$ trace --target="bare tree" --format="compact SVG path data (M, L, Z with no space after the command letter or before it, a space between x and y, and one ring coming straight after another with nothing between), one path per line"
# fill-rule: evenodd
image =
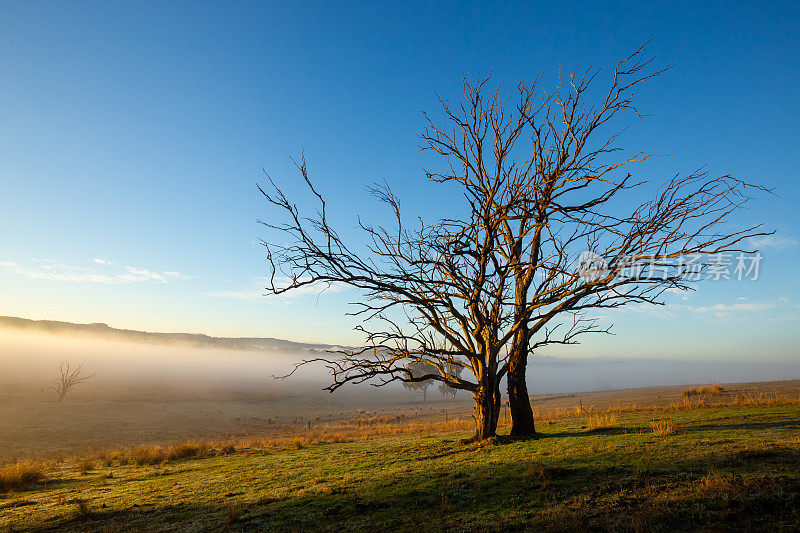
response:
M63 401L64 397L77 385L85 382L94 376L94 374L83 374L83 362L73 368L69 361L64 361L59 364L59 376L51 381L54 384L48 387L56 392L59 401Z
M427 179L457 186L463 193L466 214L460 219L445 218L408 227L401 218L399 202L386 185L371 190L394 216L391 228L358 222L368 238L363 249L347 244L329 224L325 201L310 180L304 158L296 166L320 208L313 217L305 217L268 175L271 188L260 192L284 215L282 221L263 223L282 236L264 242L272 270L268 291L277 294L312 285L342 284L361 291L353 314L365 319L358 329L367 335L363 348L338 352L338 357L309 359L299 365L322 360L332 372L331 392L347 383L369 382L378 386L395 381L414 382L433 380L474 394L475 440L494 436L500 411L500 380L507 375L514 434L533 434L535 430L525 379L526 360L533 351L549 344L570 344L586 333L608 332L587 312L637 302L656 303L667 288L690 288L684 257L698 256L692 268L706 268L713 253L738 250L743 239L762 234L757 227L729 228L727 219L747 202L752 186L729 175L714 177L702 172L659 180L651 191L644 180L634 181L628 168L653 156L645 153L623 156L615 143L620 133L606 131L611 121L626 110L638 114L633 104L633 88L663 72L651 69L644 47L616 65L606 88L592 106L584 103L599 70L577 71L552 93L540 90L541 75L533 83L517 85L513 98L502 95L500 86L488 91L488 79L464 79L464 99L455 105L441 99L446 121L440 128L429 118L422 145L443 157L442 170L426 170ZM408 370L408 361L424 361L437 370L420 376ZM455 367L466 371L466 378L452 371ZM652 199L640 202L646 192Z
M420 377L429 374L437 373L437 369L425 361L419 360L415 360L406 365L406 368L412 376ZM423 403L425 403L427 398L427 389L433 384L432 380L428 379L423 381L411 381L403 383L404 387L410 390L423 392Z
M457 389L451 387L446 383L442 382L438 386L439 391L442 396L442 400L446 400L449 398L453 403L456 399ZM447 373L456 377L460 378L463 368L459 366L455 365L449 365L449 364L444 366Z

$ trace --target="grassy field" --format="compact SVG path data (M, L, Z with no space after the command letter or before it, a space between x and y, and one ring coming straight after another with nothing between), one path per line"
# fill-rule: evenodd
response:
M737 405L674 410L577 415L540 424L541 438L517 441L505 436L484 445L462 445L458 440L468 435L466 430L433 431L426 434L401 433L368 438L331 435L326 438L311 438L180 449L156 457L153 463L135 457L135 450L48 462L42 480L28 482L0 496L0 530L161 531L230 530L420 530L465 530L584 529L649 531L684 529L723 529L796 530L800 525L800 409L796 406L757 406Z

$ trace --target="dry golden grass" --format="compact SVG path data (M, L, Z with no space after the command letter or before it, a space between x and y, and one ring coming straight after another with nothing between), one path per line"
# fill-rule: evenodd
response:
M130 461L138 466L157 464L166 462L166 457L163 449L159 446L139 446L130 451Z
M683 401L674 401L668 405L650 405L640 406L633 402L625 405L610 406L602 409L597 409L593 406L583 407L577 405L573 408L562 408L545 411L535 411L535 419L540 422L550 422L563 419L574 419L589 415L679 411L710 408L741 407L800 407L800 397L789 397L771 393L724 395L720 393L707 393L702 396L698 395L694 401L684 394ZM715 396L714 401L705 401L708 396ZM726 391L723 387L717 385L719 391Z
M361 427L362 426L369 426L401 423L406 420L406 415L403 413L393 415L379 415L370 417L368 416L362 416L346 421L341 425L349 425Z
M80 459L77 467L79 472L83 475L85 475L95 468L95 460L91 457L87 456Z
M800 406L800 397L793 399L770 393L761 393L755 394L738 395L728 402L728 405L737 406L768 407L785 406Z
M714 472L710 472L700 479L699 488L700 492L709 495L729 495L745 489L748 484L743 478L732 475Z
M675 424L670 420L667 419L663 420L653 420L649 422L649 426L653 434L659 436L664 436L674 434L677 432L677 428Z
M455 418L421 421L405 415L378 415L364 411L360 417L314 428L287 428L286 435L239 438L220 441L190 441L169 445L124 446L116 449L100 450L71 458L79 471L86 473L98 466L108 467L131 464L138 466L161 464L176 460L213 455L225 455L257 449L279 450L300 449L312 446L390 436L417 434L430 434L472 430L474 426L471 418ZM690 400L686 397L669 405L661 404L640 406L632 402L627 404L598 409L591 405L585 407L581 405L534 412L538 424L562 420L586 418L586 429L599 430L616 427L618 415L637 413L665 413L699 409L722 408L732 406L760 407L769 406L800 406L800 398L792 398L771 393L735 395L729 394L706 400L709 394ZM675 434L677 428L668 420L654 421L650 425L650 430L657 435ZM3 481L12 470L23 468L11 464L0 469L0 491L5 486L18 485L19 482L7 483ZM498 425L498 432L507 431L511 421L504 416Z
M134 448L130 451L130 461L136 465L157 464L175 460L205 455L208 450L208 444L191 441L187 442L163 447L159 446L145 446Z
M30 460L22 460L8 465L0 466L0 492L4 492L21 488L30 483L32 483L45 479L46 469L46 464L40 461Z
M775 476L766 475L743 475L727 472L721 472L711 471L700 479L697 488L700 493L706 496L722 496L727 497L739 495L746 493L774 493L777 488Z
M591 431L596 430L607 429L615 427L617 422L617 416L614 414L593 414L588 417L586 428Z
M369 439L378 437L414 434L428 434L471 430L474 426L473 420L454 419L424 423L406 421L399 424L397 417L371 417L372 419L383 418L383 423L374 420L368 423L353 423L349 420L337 425L320 428L295 430L294 434L275 437L258 437L240 438L233 441L211 441L206 443L209 453L233 453L238 450L244 452L254 449L266 449L276 451L291 449L303 449L311 446ZM507 422L499 423L499 429L504 428Z
M83 474L92 470L97 462L107 467L118 465L134 464L138 466L159 464L175 460L206 455L209 450L209 445L203 442L187 441L187 442L163 446L148 446L124 447L114 450L100 450L77 458L78 468Z

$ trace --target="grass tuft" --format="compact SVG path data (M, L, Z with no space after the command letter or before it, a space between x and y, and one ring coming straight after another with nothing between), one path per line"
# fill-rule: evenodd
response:
M700 479L700 490L704 493L718 495L727 495L739 488L739 486L733 477L714 472L710 472Z
M120 465L132 464L140 466L159 464L182 459L204 456L209 452L209 447L206 443L191 441L165 446L148 446L126 447L111 451L104 451L94 454L93 458L101 462L104 466L109 467L116 463Z
M614 428L617 423L617 417L613 414L594 414L589 416L586 426L589 431L593 431Z
M8 465L0 466L0 492L4 492L21 488L28 484L37 482L44 479L46 470L44 462L29 460L23 460Z
M670 420L653 420L649 422L649 426L653 434L659 436L663 436L675 434L677 431L676 425Z
M84 457L79 460L77 468L79 473L82 475L85 475L95 468L95 464L94 460L90 457Z
M90 518L93 514L93 513L86 500L82 499L78 499L74 501L76 506L75 512L76 518Z
M243 509L241 504L231 504L227 506L225 516L225 521L227 525L231 525L238 521L241 517L243 513Z

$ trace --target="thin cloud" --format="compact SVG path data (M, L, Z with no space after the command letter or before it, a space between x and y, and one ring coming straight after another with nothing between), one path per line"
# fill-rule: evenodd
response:
M798 241L794 237L774 234L770 235L753 237L747 239L747 246L758 249L770 248L779 250L793 247L797 245Z
M115 263L107 259L101 258L95 258L93 262L97 264L106 265L111 266Z
M728 314L735 313L757 313L762 312L776 308L778 305L774 302L749 302L745 303L724 304L720 303L709 306L704 306L693 308L694 312L699 313L713 313L717 314L724 313Z
M684 295L688 292L687 290L676 287L669 287L664 290L664 292L677 295Z
M253 281L249 287L239 289L214 291L205 293L208 297L244 300L253 300L267 297L269 296L283 300L289 300L301 297L310 296L314 296L318 297L325 293L334 293L346 290L344 285L334 283L330 284L318 283L302 286L277 296L270 293L263 279L258 279ZM276 279L276 285L280 285L288 284L289 280L287 279Z
M122 272L114 274L99 273L91 267L85 267L50 261L34 261L33 264L27 265L5 260L0 260L0 269L26 277L30 279L82 283L93 283L111 285L118 285L145 282L159 282L165 284L174 280L190 279L191 276L176 271L154 271L150 269L126 266ZM100 264L96 259L93 263L108 266L114 265L110 262Z
M733 303L719 303L707 306L693 307L688 307L689 310L700 315L712 316L721 319L729 319L738 317L744 315L761 315L765 313L779 308L794 307L787 298L782 297L780 298L767 301L756 302L742 301L739 297L737 302Z
M673 316L673 311L683 306L676 304L665 305L667 306L647 303L631 303L631 304L621 307L617 312L649 315L654 317L663 318L669 318Z
M144 268L138 268L127 266L126 269L127 273L117 276L121 281L129 283L133 282L156 281L163 283L168 283L170 280L187 279L191 278L188 275L174 271L163 271L157 272Z

